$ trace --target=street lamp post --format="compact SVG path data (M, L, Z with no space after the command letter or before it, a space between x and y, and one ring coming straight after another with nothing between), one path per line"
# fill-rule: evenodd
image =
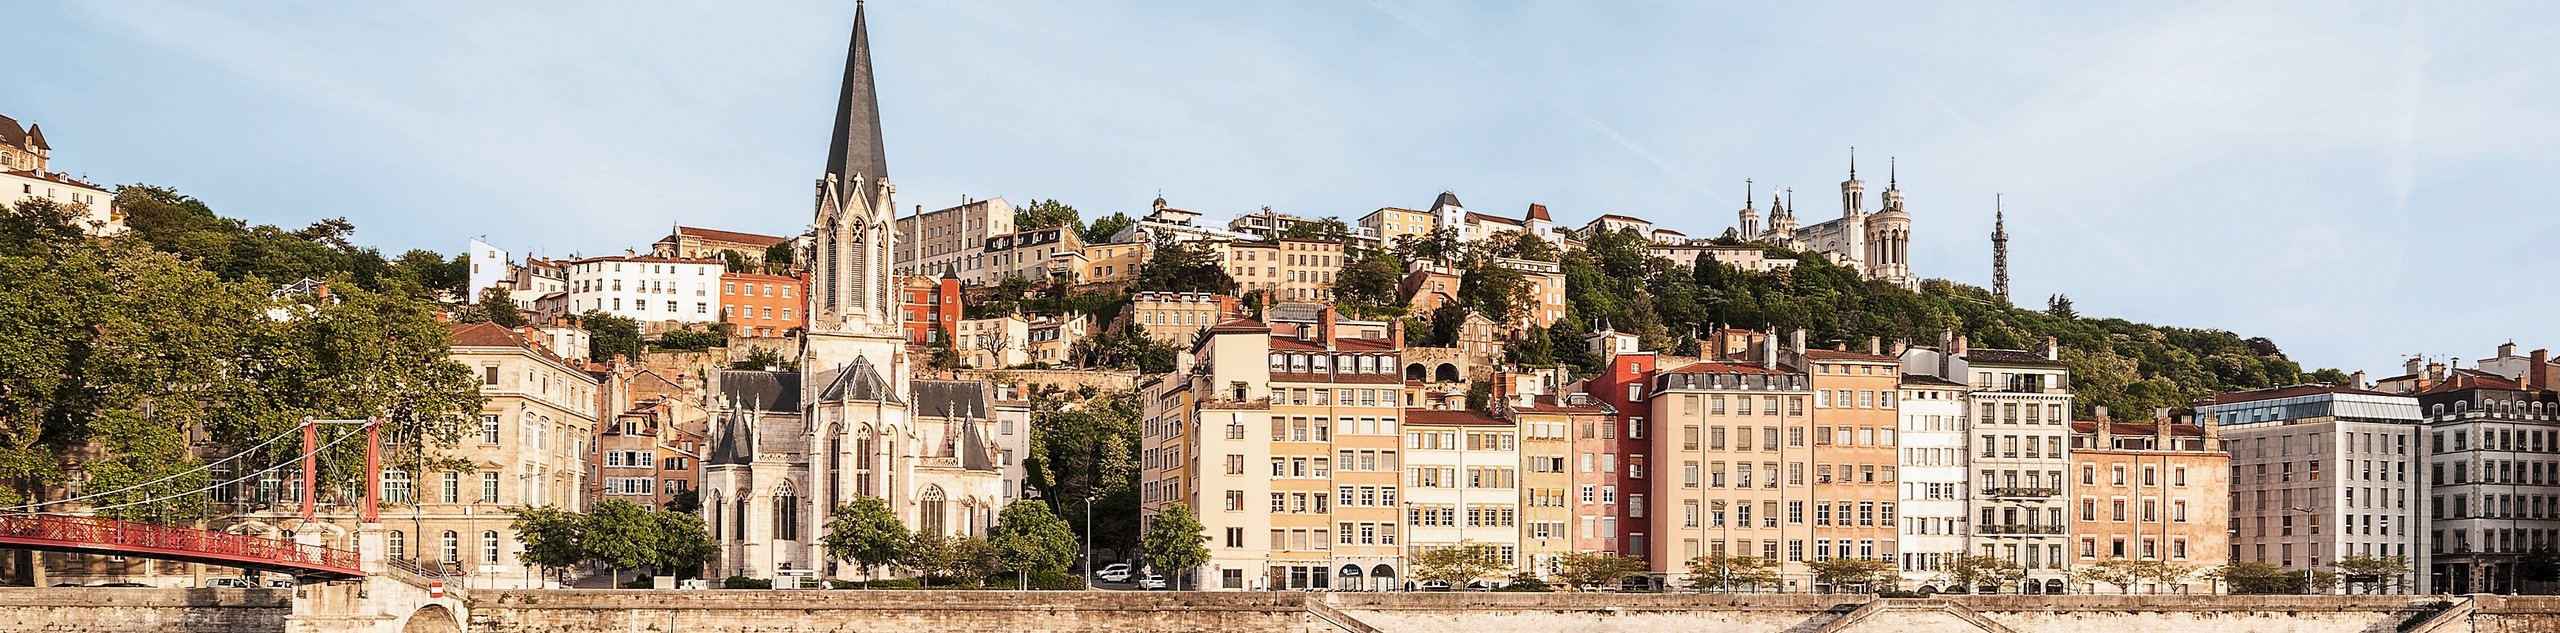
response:
M2309 563L2314 548L2318 547L2317 539L2306 548L2306 557L2303 572L2304 584L2303 593L2307 595L2313 592L2313 566ZM2297 506L2288 508L2294 512L2301 513L2307 516L2311 515L2311 510ZM2307 520L2304 527L2307 531L2310 527Z
M1091 565L1093 561L1092 556L1092 529L1091 525L1094 496L1088 495L1085 501L1085 519L1083 565L1083 575L1088 591L1092 588L1095 572Z

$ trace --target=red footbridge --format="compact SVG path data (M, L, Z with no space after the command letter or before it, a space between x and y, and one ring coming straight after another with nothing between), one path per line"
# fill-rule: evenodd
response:
M319 580L358 578L363 576L358 552L257 536L86 516L43 514L0 515L0 548L110 555L194 562L275 572Z

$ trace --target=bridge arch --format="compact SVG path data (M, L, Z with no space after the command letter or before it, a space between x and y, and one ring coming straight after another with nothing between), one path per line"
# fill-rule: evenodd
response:
M401 629L401 633L462 633L463 629L459 620L449 608L440 604L429 604L420 608L409 616Z

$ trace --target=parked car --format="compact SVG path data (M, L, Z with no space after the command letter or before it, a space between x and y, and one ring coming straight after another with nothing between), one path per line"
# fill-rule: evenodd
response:
M1127 582L1132 575L1132 570L1130 565L1126 563L1113 563L1102 568L1097 575L1098 579L1108 582Z
M1143 590L1162 590L1168 588L1168 584L1163 576L1151 573L1139 580L1138 583L1139 588Z
M248 579L237 577L217 577L210 580L211 587L216 588L248 588L253 586Z
M1417 586L1417 590L1424 591L1447 591L1451 588L1446 582L1435 580L1423 582Z

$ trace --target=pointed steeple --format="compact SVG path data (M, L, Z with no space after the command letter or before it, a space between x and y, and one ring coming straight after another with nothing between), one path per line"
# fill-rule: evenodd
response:
M1849 180L1856 181L1855 155L1855 149L1853 145L1849 149Z
M1888 190L1898 190L1898 160L1889 156L1889 171Z
M2009 285L2007 265L2007 246L2008 236L2005 230L2005 210L2001 194L1995 194L1995 229L1991 235L1994 248L1994 267L1993 290L1996 297L2005 300L2009 298Z
M862 3L857 0L856 13L827 162L826 171L848 187L857 174L872 184L887 179L886 157Z

